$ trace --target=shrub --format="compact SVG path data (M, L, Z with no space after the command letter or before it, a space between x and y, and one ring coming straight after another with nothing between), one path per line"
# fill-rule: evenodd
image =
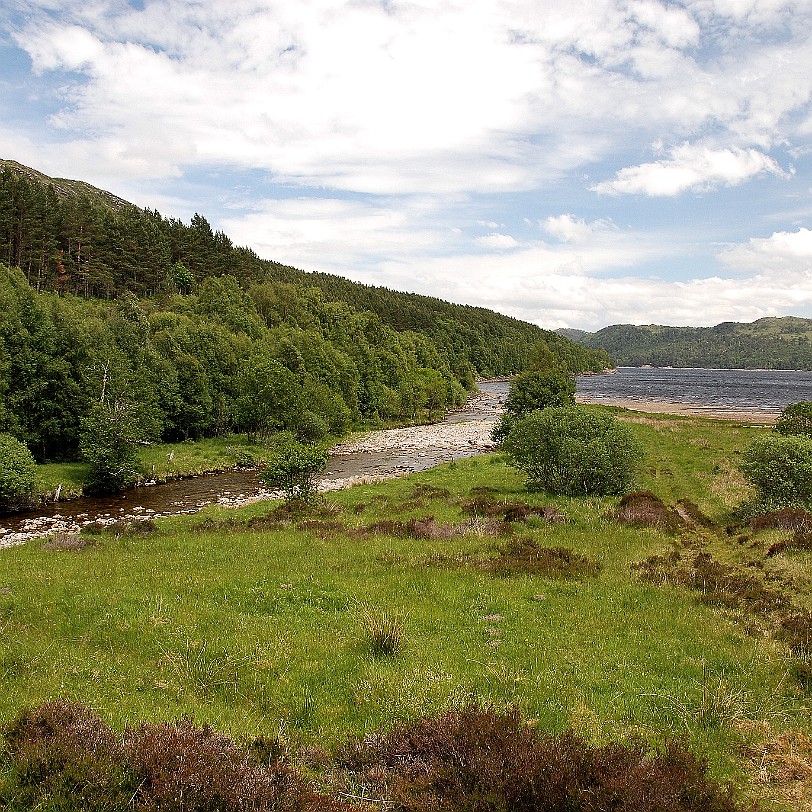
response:
M415 812L440 812L450 810L533 812L599 812L610 809L620 812L732 812L738 808L729 792L705 777L705 765L678 742L668 743L661 752L650 753L641 745L612 744L594 749L570 732L557 736L541 734L526 725L516 711L506 714L470 707L431 718L418 720L383 735L373 735L344 749L343 764L371 798L390 800L396 810Z
M679 515L673 510L668 508L659 497L649 491L638 491L625 495L620 501L612 517L617 522L639 527L654 527L674 531L683 523Z
M808 511L798 508L787 507L758 515L751 519L751 527L754 532L767 529L793 530L799 532L807 532L812 531L812 516Z
M575 402L575 376L560 367L541 371L525 372L515 377L511 382L505 408L507 412L517 417L523 417L533 411L550 407L572 406Z
M628 490L633 482L643 455L643 449L629 428L611 416L594 412L579 406L569 406L536 411L515 422L503 446L514 466L526 474L528 490L545 490L562 495L621 494Z
M524 417L536 410L552 407L574 406L576 385L574 376L560 366L543 370L528 371L515 377L511 382L507 399L505 403L505 412L496 425L492 433L493 440L498 443L502 443L506 440L515 421Z
M37 474L35 461L27 446L9 434L1 433L0 438L0 506L11 504L32 494L35 490L37 482Z
M805 401L788 405L783 411L773 429L780 434L787 436L794 435L804 436L812 438L812 402Z
M260 478L264 485L283 491L286 501L297 500L311 502L317 492L318 476L325 468L330 455L326 448L310 443L302 443L296 440L290 434L286 433L279 437L275 448L269 457L268 463Z
M255 742L244 748L207 727L197 727L188 719L127 729L122 736L115 734L99 717L81 705L56 700L24 712L4 731L6 760L11 764L0 787L0 805L3 809L114 812L277 812L336 812L347 808L340 802L316 792L301 774L286 765L281 747Z
M298 774L277 761L265 768L227 737L214 733L208 726L198 727L187 719L171 723L146 724L125 734L124 748L141 781L139 792L135 798L136 808L148 811L181 812L188 810L217 810L221 812L237 812L243 810L301 809L306 803L308 793L305 783Z
M329 432L329 427L323 418L311 411L305 410L298 418L295 425L295 431L296 439L302 442L317 442L326 438Z
M84 489L87 494L101 495L116 493L134 485L138 476L138 460L136 444L145 439L145 430L141 423L136 409L131 404L97 404L83 421L80 445L83 457L91 466Z
M599 563L568 548L558 547L542 547L532 538L516 538L497 548L497 557L488 562L487 568L493 573L506 576L517 574L539 575L554 578L577 577L597 574L601 568Z
M113 812L127 808L138 786L138 778L127 765L121 742L99 717L83 706L63 701L53 701L25 711L4 730L7 751L11 758L11 771L0 793L0 806L7 804L14 809L89 809Z
M789 505L812 505L812 437L771 433L756 439L742 454L740 468L747 481L755 488L759 502L774 508Z

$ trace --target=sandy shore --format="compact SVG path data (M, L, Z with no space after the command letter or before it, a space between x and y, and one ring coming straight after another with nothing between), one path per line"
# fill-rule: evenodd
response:
M615 398L590 398L579 394L576 399L579 403L615 406L638 412L692 416L760 424L773 424L777 419L780 413L747 409L738 409L731 407L715 407L654 400L649 401Z

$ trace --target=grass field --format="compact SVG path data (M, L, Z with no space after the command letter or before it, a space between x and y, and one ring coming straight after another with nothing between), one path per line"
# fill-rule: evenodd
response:
M0 552L0 720L10 720L25 707L59 696L87 704L117 729L143 720L174 719L184 714L237 737L280 734L294 743L335 747L347 737L472 701L517 708L546 731L573 729L595 744L637 736L653 744L677 734L708 759L713 776L739 784L745 794L771 799L781 808L809 808L812 768L795 779L778 756L772 773L766 754L790 740L801 765L810 732L810 696L787 646L775 635L779 613L743 598L713 599L678 579L644 580L632 566L652 556L679 553L685 563L702 550L733 573L752 575L795 607L809 607L810 553L791 551L767 558L765 552L782 531L726 530L732 510L747 494L736 468L737 453L762 429L727 422L616 411L636 430L649 452L640 483L671 507L688 500L696 517L674 531L625 525L611 518L617 498L566 499L524 492L519 475L498 455L470 459L394 481L336 492L311 512L293 513L272 502L235 510L212 508L197 516L160 521L157 526L89 535L81 549L66 551L36 541ZM548 567L535 552L562 547L590 565L581 573L566 556ZM503 521L506 509L523 505L512 523ZM531 508L556 508L557 514L534 515Z

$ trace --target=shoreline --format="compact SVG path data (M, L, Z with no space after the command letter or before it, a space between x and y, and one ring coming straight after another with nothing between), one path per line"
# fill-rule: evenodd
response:
M712 419L771 425L775 423L781 413L752 409L739 409L732 407L706 406L669 401L651 400L641 400L626 398L597 398L577 393L576 400L578 404L613 406L636 412L655 414L697 417Z

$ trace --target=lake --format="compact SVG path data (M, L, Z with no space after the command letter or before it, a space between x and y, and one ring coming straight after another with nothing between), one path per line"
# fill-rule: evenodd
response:
M812 371L651 368L621 367L613 374L579 376L577 384L579 399L594 402L620 403L635 402L642 406L653 403L676 404L701 411L726 411L777 416L787 404L803 401L812 401Z

